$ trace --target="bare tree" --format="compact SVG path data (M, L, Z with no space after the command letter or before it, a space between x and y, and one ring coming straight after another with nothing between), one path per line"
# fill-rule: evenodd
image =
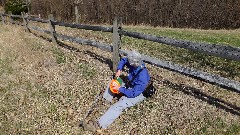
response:
M225 0L220 2L217 0L197 0L199 1L193 0L130 0L86 0L31 0L31 10L32 14L40 14L46 17L48 14L52 13L56 19L61 20L72 22L76 21L75 9L77 8L79 13L79 18L81 19L81 23L107 23L111 24L114 16L119 16L123 17L123 23L128 24L149 24L155 26L185 27L198 28L214 28L218 29L223 28L240 28L240 1L232 0ZM78 4L75 3L78 1Z

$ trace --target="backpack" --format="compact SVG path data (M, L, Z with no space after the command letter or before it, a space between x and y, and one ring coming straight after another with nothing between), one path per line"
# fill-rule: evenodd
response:
M155 94L156 90L156 89L153 84L153 80L151 78L147 86L143 92L143 96L147 97L145 98L150 98L151 97Z

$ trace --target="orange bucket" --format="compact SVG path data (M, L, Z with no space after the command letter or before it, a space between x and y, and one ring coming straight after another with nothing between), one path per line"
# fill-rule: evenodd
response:
M117 79L113 79L110 84L110 91L115 94L119 94L119 91L115 89L113 89L113 85L114 87L116 85L121 86L123 81L122 80L119 76Z

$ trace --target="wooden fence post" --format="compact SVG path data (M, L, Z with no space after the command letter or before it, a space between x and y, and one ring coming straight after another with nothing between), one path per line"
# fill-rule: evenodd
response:
M25 18L27 17L25 13L24 12L20 13L22 14L23 22L24 22L25 30L26 32L30 32L29 28L28 27L28 20Z
M54 20L53 14L49 14L51 15L48 15L49 21L49 26L52 37L52 42L55 44L57 44L57 40L55 28L55 25L52 24L52 20L53 22Z
M8 13L11 25L12 23L13 25L13 18L12 15L11 17L12 13L10 10Z
M2 24L4 25L5 23L5 18L1 13Z
M118 30L120 30L122 25L122 18L118 17L115 17L113 24L113 35L112 39L113 41L113 72L116 72L118 63L119 61L119 51L121 43L121 38L119 33Z
M77 5L75 6L75 10L76 22L74 23L79 24L79 17L80 19L79 11Z

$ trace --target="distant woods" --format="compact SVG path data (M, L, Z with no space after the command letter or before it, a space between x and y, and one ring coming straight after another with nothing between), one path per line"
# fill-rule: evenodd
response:
M123 17L123 24L146 24L154 26L165 26L169 27L190 28L215 29L230 28L240 28L240 0L31 0L30 9L30 13L35 15L40 13L43 18L47 18L48 14L52 13L57 20L62 21L71 22L75 22L76 19L75 14L75 7L77 7L79 14L79 23L112 23L114 16L118 16Z

